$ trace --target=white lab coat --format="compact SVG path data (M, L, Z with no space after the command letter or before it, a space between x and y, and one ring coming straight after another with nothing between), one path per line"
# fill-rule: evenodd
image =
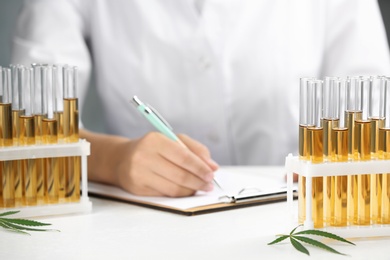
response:
M383 25L376 0L207 0L203 1L185 0L30 0L21 13L14 38L13 62L27 64L34 62L66 63L78 66L80 70L80 81L79 92L81 107L84 100L92 59L95 71L97 92L101 95L104 115L96 115L96 120L104 120L109 133L131 137L139 137L154 129L132 106L129 101L135 95L155 107L173 127L177 133L185 133L208 146L214 159L222 165L269 164L283 164L286 154L297 152L298 143L298 102L299 78L305 76L390 75L389 53Z

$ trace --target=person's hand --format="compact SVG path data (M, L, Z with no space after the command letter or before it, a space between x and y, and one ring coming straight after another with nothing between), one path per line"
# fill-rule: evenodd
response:
M121 144L115 156L119 156L120 159L114 172L117 174L116 183L117 185L133 194L151 196L159 196L180 197L193 195L197 190L210 191L213 189L213 183L214 171L219 167L211 158L208 150L205 146L185 135L177 135L185 146L168 138L162 134L157 132L151 132L139 139L135 139Z

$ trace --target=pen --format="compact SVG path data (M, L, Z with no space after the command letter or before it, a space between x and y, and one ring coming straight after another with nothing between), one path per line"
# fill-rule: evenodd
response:
M178 142L182 146L187 148L183 142L174 134L173 129L169 124L154 108L149 105L144 104L137 96L133 96L132 102L133 102L137 109L137 110L141 112L141 114L145 116L145 117L155 128L166 136L174 141ZM219 189L223 190L219 183L214 179L213 178L213 182L217 185Z

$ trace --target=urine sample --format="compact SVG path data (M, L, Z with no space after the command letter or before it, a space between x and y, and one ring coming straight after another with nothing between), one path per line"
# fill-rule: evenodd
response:
M322 110L322 92L323 80L310 80L308 83L308 118L307 116L308 124L308 128L307 130L309 159L311 163L323 163L323 128L321 124ZM314 223L314 227L317 228L323 227L324 222L323 221L323 177L310 177L312 180L312 192L311 196L312 208L312 219ZM306 216L308 215L307 208L306 210Z
M12 126L12 99L11 72L9 68L0 68L0 135L0 147L9 147L13 145ZM13 161L0 161L0 178L1 182L0 189L0 207L11 207L15 206L15 199L14 178L12 170Z
M52 72L53 71L51 66L42 66L40 69L42 77L41 78L44 96L43 101L44 106L43 107L45 116L42 121L42 141L45 145L56 144L58 143L58 128L57 121L54 114L54 103L55 89L54 91ZM59 185L60 183L60 179L59 158L55 157L51 157L49 158L44 158L45 185L46 191L46 199L47 203L52 204L59 203L60 199L60 189Z
M64 66L63 70L64 86L64 108L63 121L64 141L67 143L79 142L79 128L78 124L79 120L78 101L77 94L77 67ZM65 200L71 202L76 202L80 200L80 189L81 167L81 160L80 156L65 157Z
M308 81L312 78L300 78L300 99L299 108L300 112L299 117L299 160L309 160L308 146L308 142L307 130L308 126L307 117L308 110L307 112L308 99L307 95L308 87ZM298 219L299 223L303 223L306 217L306 178L299 173L298 180L298 208L299 210L298 215Z
M332 195L331 200L331 207L333 207L332 213L329 224L332 226L347 226L347 198L348 176L342 175L344 176L336 176L332 177L331 190ZM348 129L344 127L337 127L332 129L331 134L332 147L331 158L332 162L348 162Z
M355 140L357 155L357 160L362 161L367 161L371 160L371 122L368 117L369 96L369 78L360 77L358 83L359 96L357 97L358 104L362 112L361 119L355 119ZM367 225L371 224L370 206L371 200L371 174L359 174L357 177L357 214L355 214L356 218L353 224L362 225Z
M384 118L381 114L381 112L384 108L384 104L382 96L384 91L385 77L381 76L371 76L370 79L369 92L369 96L368 117L371 122L371 159L378 159L379 139L379 129L383 127L384 122ZM377 224L381 215L382 183L383 173L377 173L375 174L371 174L371 192L370 196L371 224Z
M18 71L20 68L20 66L12 65L10 66L11 74L12 98L12 127L13 145L15 146L19 145L19 141L20 123L19 117L25 113L24 109L22 105L22 99L20 98L21 86L20 81L18 75ZM23 185L22 172L21 166L22 168L21 160L13 160L12 163L12 168L14 179L14 186L15 206L22 206L24 183Z
M52 84L54 93L53 100L54 117L57 122L57 135L58 143L65 143L64 136L64 112L63 114L64 108L64 97L63 93L64 89L64 82L63 71L64 65L59 64L55 64L52 68ZM60 201L65 201L65 192L66 172L67 168L65 166L66 157L59 157L57 161L58 165L59 177L59 197Z
M362 117L361 105L359 107L359 93L359 77L347 77L346 82L346 96L345 125L348 130L348 154L349 160L358 160L357 152L357 148L355 135L355 123L358 118L359 121ZM357 187L358 175L348 175L347 180L347 214L348 224L352 225L356 222L357 216Z
M387 102L390 102L390 78L384 78L382 87L383 86L380 97L381 97L380 102L381 105L380 116L384 118L383 126L379 128L378 145L378 155L379 159L390 160L390 107ZM378 223L383 224L390 224L390 173L382 173L381 192L380 194L381 198L380 202L381 202L380 208L381 208L380 214L378 219Z
M321 123L323 130L323 151L324 161L331 161L332 143L332 139L331 134L333 128L337 128L339 125L339 121L338 104L336 101L338 100L341 83L341 79L337 77L325 77L324 81L323 90L322 114ZM325 223L329 224L334 213L334 194L335 176L323 176L324 204L324 219Z
M46 115L45 114L44 94L42 78L42 74L41 67L44 65L37 64L33 64L32 69L31 86L33 86L33 95L32 99L33 103L33 110L35 130L35 141L37 145L43 144L42 137L42 122ZM44 178L45 180L44 171L44 158L36 159L37 179L37 203L41 204L45 203L45 192L46 188Z
M18 77L19 85L21 86L19 94L19 99L22 100L22 105L24 109L24 114L19 116L19 122L20 126L19 133L19 146L26 146L35 145L35 121L33 113L33 87L31 84L32 70L28 68L22 66L18 68ZM37 168L36 159L20 159L21 165L21 174L23 186L23 204L29 206L33 205L37 205Z

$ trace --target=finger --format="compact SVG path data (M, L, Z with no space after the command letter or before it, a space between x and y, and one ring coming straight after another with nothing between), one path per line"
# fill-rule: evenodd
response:
M163 196L178 197L189 196L195 193L197 191L192 189L181 187L181 185L173 183L173 182L156 173L147 165L143 163L143 160L140 160L140 164L137 165L137 168L132 170L132 174L128 173L123 175L120 183L121 188L133 194L144 196ZM154 161L158 161L158 157L153 157Z
M152 171L170 181L177 184L190 189L195 190L212 191L213 187L212 183L205 182L204 180L195 175L183 168L179 167L171 162L162 157L157 160L150 166Z
M214 177L213 171L210 166L188 148L184 147L177 142L173 141L165 136L161 135L160 141L155 143L160 146L156 149L161 156L175 164L180 167L197 176L202 179L206 182L211 182Z
M213 171L218 170L219 166L211 157L208 148L199 142L193 139L188 136L183 134L179 134L178 136L181 141L193 152L209 165L209 166Z
M153 173L152 179L151 177L147 183L147 187L157 192L162 194L163 196L174 197L181 197L190 196L194 194L195 194L196 190L184 187L178 184L172 182L156 173Z

